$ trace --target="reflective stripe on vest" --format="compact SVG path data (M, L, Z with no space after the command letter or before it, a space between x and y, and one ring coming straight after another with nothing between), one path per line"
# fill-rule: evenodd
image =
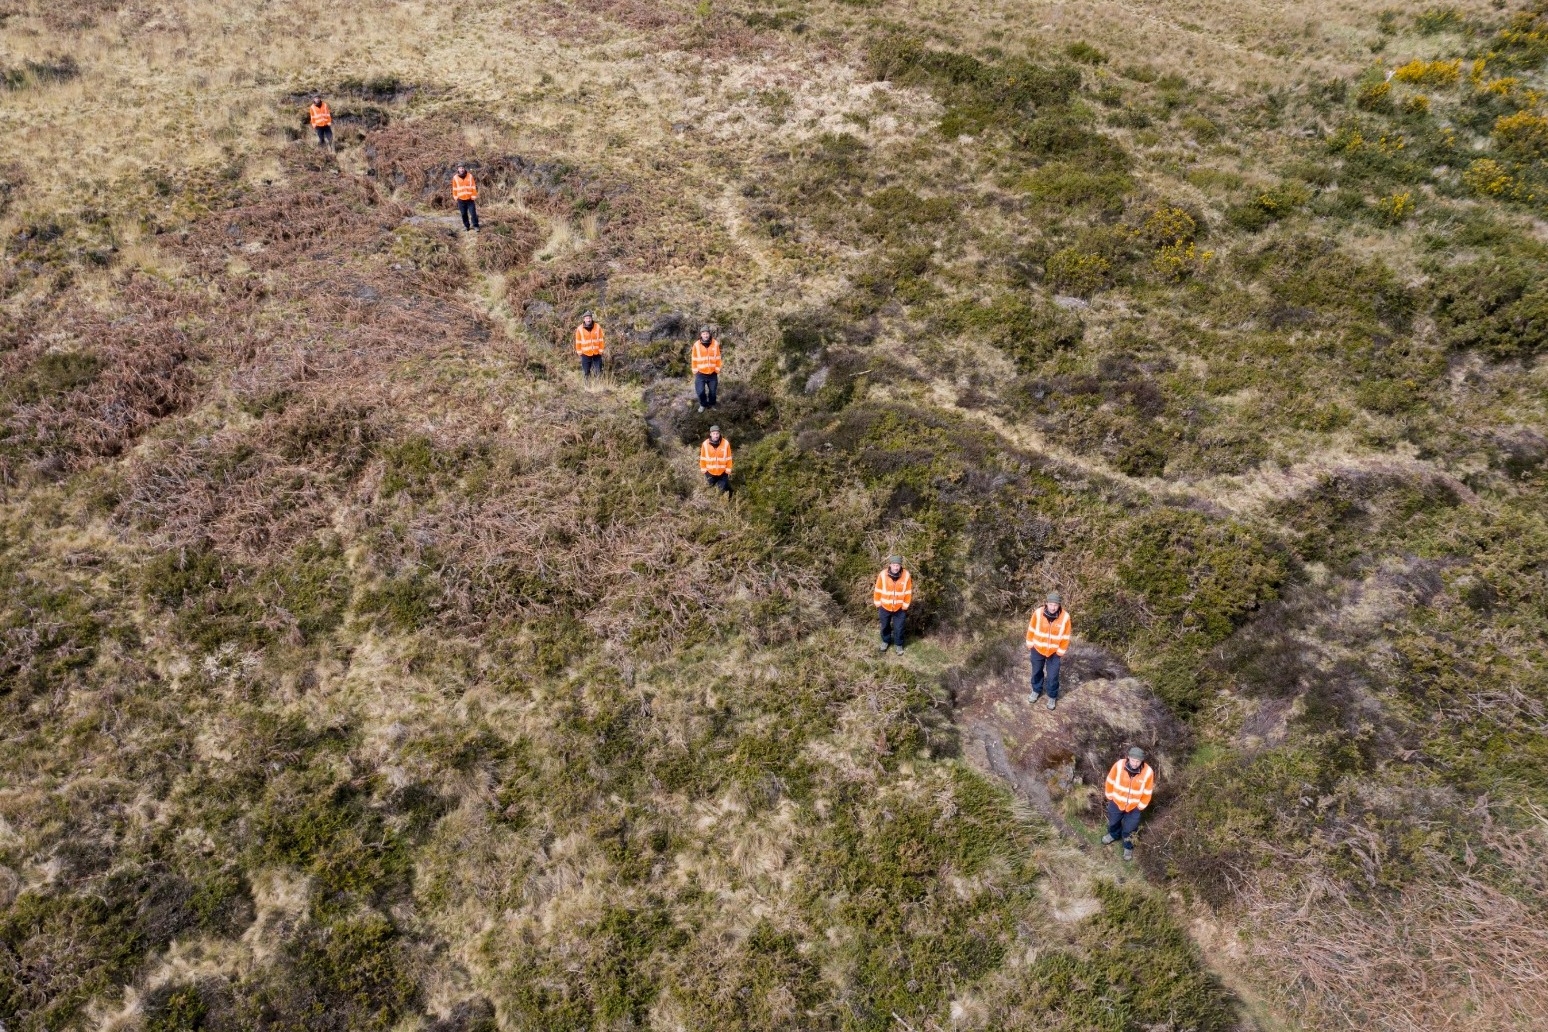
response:
M454 198L459 201L470 200L475 200L478 195L477 187L473 176L470 171L466 176L454 176L452 182Z
M1048 619L1045 606L1038 606L1031 617L1026 634L1026 646L1045 656L1063 655L1067 652L1071 636L1070 631L1071 623L1068 611L1061 609L1059 617L1052 621Z
M713 339L706 345L695 339L692 349L692 372L704 374L717 373L721 370L722 360L721 349L718 339Z
M894 612L908 608L912 599L911 574L905 568L895 581L885 567L878 575L873 590L873 604L889 611Z
M1106 780L1105 797L1116 805L1122 812L1131 812L1137 809L1143 810L1150 804L1154 790L1154 773L1149 764L1144 764L1138 774L1131 776L1126 769L1124 760L1120 759L1111 769Z
M733 466L731 449L729 440L722 435L720 445L715 446L707 439L701 444L700 461L701 471L709 475L716 476L731 472Z
M584 325L578 326L575 332L575 349L578 354L589 357L601 355L605 348L603 329L599 323L594 323L591 329L587 330Z
M312 127L325 127L331 125L331 110L325 101L321 106L313 105L309 107L311 123Z

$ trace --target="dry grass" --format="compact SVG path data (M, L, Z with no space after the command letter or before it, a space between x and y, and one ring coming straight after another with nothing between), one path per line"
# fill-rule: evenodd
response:
M1316 1024L1379 1029L1511 1029L1525 1027L1548 1017L1548 1006L1539 989L1548 973L1543 960L1548 937L1539 916L1548 894L1548 867L1544 863L1548 824L1540 814L1528 812L1526 829L1518 831L1489 820L1482 842L1492 855L1482 863L1470 853L1462 862L1436 854L1428 858L1434 882L1375 905L1354 898L1332 880L1252 882L1243 903L1259 927L1276 929L1273 935L1251 935L1247 954L1285 981L1287 997ZM1526 884L1531 895L1502 890L1494 877L1496 863ZM1295 857L1285 856L1284 868L1295 869Z

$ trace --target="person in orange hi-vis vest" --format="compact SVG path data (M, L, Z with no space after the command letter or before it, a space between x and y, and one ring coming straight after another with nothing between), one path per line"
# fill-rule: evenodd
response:
M452 180L452 192L466 231L472 231L480 228L476 204L478 193L477 185L473 175L464 164L458 164Z
M708 438L701 445L699 464L708 486L718 488L723 494L730 495L732 491L730 480L733 463L730 441L723 437L719 426L710 426Z
M1046 597L1045 604L1035 609L1029 621L1025 641L1031 665L1030 702L1035 703L1044 693L1046 687L1048 710L1055 710L1060 688L1060 670L1062 659L1068 650L1071 638L1071 620L1067 611L1062 608L1062 596L1057 592L1050 592Z
M1139 826L1141 815L1151 802L1155 786L1155 774L1150 765L1145 762L1145 753L1140 747L1132 747L1126 756L1116 761L1107 775L1105 790L1108 830L1101 843L1108 844L1121 839L1123 847L1123 859L1130 862L1133 858L1132 836Z
M583 378L588 380L593 376L600 377L603 370L603 354L605 350L605 340L603 330L596 322L590 311L583 313L581 324L575 329L574 344L576 353L580 356Z
M309 110L309 120L317 135L318 145L332 149L333 145L332 116L330 107L320 95L313 95Z
M721 344L707 325L700 329L698 337L692 345L691 358L695 390L698 400L698 412L715 407L718 388L718 377L722 364Z
M886 566L877 576L873 589L873 603L879 613L881 638L880 652L885 653L891 644L899 655L903 653L903 639L906 614L913 598L911 574L904 568L902 556L894 555L889 558Z

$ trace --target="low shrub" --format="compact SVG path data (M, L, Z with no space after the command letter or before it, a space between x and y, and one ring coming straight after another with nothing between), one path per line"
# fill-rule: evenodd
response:
M1108 59L1107 55L1096 47L1083 41L1076 41L1066 46L1065 53L1069 58L1079 63L1091 65L1101 65L1106 63Z
M1548 115L1542 115L1529 111L1521 111L1512 115L1502 116L1495 122L1492 133L1493 139L1502 152L1525 161L1533 161L1548 158Z
M1172 920L1161 900L1141 890L1099 881L1093 889L1102 909L1079 927L1078 949L1046 948L1019 974L1013 1004L997 1018L997 1027L1035 1027L1060 1032L1112 1032L1140 1028L1184 1028L1206 1032L1221 1032L1238 1027L1238 1018L1230 994L1207 969L1195 945Z
M1448 272L1436 291L1435 314L1444 342L1453 349L1477 349L1496 359L1521 358L1548 352L1548 289L1541 275L1540 260L1487 259Z
M1401 191L1378 199L1372 207L1377 221L1382 225L1395 226L1407 220L1414 213L1415 207L1412 191Z
M1214 251L1200 249L1195 243L1178 241L1161 247L1152 259L1153 270L1165 281L1177 282L1194 277L1207 268L1214 257Z
M1517 181L1506 166L1493 158L1481 158L1473 160L1461 178L1469 190L1478 195L1488 197L1508 196L1514 194L1518 186Z
M1462 61L1458 59L1447 61L1440 60L1430 61L1416 59L1393 70L1392 77L1400 82L1436 88L1451 86L1457 84L1461 80Z
M1035 368L1058 352L1076 346L1083 337L1084 327L1079 316L1072 311L1029 297L1010 293L997 295L987 304L972 299L959 302L945 311L939 319L943 330L969 338L975 344L987 343L1004 351L1023 369Z
M865 200L873 212L861 219L861 228L872 235L887 238L901 237L922 230L938 235L942 225L953 221L958 203L948 198L923 198L904 187L892 185L872 194Z
M1056 291L1081 297L1087 297L1110 284L1113 271L1112 263L1103 255L1088 253L1071 247L1059 250L1049 257L1046 264L1046 277L1049 284Z
M1123 172L1092 170L1079 164L1065 161L1055 161L1044 165L1022 177L1018 185L1032 197L1042 202L1061 207L1090 207L1101 211L1115 213L1122 210L1124 199L1134 188L1133 180Z

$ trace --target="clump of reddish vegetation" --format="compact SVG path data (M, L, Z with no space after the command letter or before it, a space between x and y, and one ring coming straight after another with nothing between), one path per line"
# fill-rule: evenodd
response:
M65 475L96 459L117 455L159 420L185 409L194 397L198 380L193 364L210 353L207 329L201 317L207 314L199 297L135 274L121 284L112 312L70 305L68 298L32 325L17 346L0 354L0 443L0 476L10 483L28 474L52 477Z

